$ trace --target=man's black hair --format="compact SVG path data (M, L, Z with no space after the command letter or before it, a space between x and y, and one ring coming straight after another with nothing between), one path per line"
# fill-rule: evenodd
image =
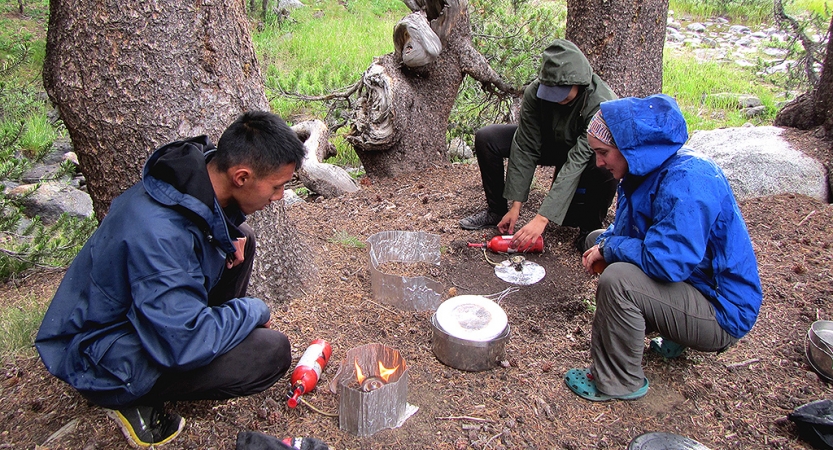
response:
M251 111L243 114L224 131L218 142L216 153L211 160L219 170L224 171L232 167L243 164L251 167L256 176L265 176L290 163L294 163L296 168L301 166L305 153L303 146L297 135L278 115L263 111Z

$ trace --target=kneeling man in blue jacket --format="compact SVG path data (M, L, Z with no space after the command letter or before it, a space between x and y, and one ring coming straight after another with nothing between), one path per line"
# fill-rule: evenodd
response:
M601 271L596 296L596 311L592 326L591 345L592 367L567 371L565 382L572 391L588 400L635 399L648 393L648 381L643 374L642 361L646 333L658 332L660 337L651 341L651 348L667 357L676 357L687 347L702 351L719 352L733 345L753 327L761 305L762 293L756 259L747 229L729 184L722 171L712 160L683 146L688 138L686 123L675 101L666 95L656 95L643 98L628 98L604 102L588 126L588 143L595 153L597 166L608 170L619 180L616 216L611 227L588 235L588 244L596 244L583 254L583 265L589 273Z
M216 147L204 136L171 143L156 150L145 165L142 180L113 201L108 214L70 266L51 303L36 338L36 346L47 369L93 403L107 408L134 446L146 447L171 441L184 427L184 419L163 409L164 400L222 399L253 394L271 387L291 365L290 343L285 335L270 328L270 310L261 299L245 297L255 252L254 231L244 223L245 216L283 198L284 187L304 158L303 144L279 116L265 112L244 113L224 131Z

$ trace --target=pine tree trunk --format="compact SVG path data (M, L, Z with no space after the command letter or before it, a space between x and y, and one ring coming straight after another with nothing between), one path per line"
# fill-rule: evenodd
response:
M632 96L641 97L662 92L662 62L669 0L568 0L566 38L574 43L584 52L595 71L620 97Z
M252 109L268 109L259 66L254 54L243 4L239 1L224 2L220 1L172 2L96 0L51 0L43 83L68 130L88 184L97 217L103 219L112 199L139 180L143 163L156 146L181 138L205 134L216 142L222 131L241 112Z
M467 75L477 79L485 89L519 96L521 91L506 84L489 65L483 56L473 47L466 0L404 0L414 13L403 19L394 29L395 52L382 57L365 72L362 79L363 84L357 108L353 112L352 128L347 138L356 151L368 175L388 177L448 164L446 134L449 117L463 79Z
M158 146L177 139L206 134L216 143L225 128L240 114L248 110L269 110L259 65L254 54L243 1L154 2L139 0L51 0L46 59L44 63L44 83L68 130L89 188L98 220L105 216L113 199L140 179L142 167L148 155ZM286 299L315 278L316 269L308 247L297 239L297 233L280 204L250 216L250 222L258 234L258 254L252 279L252 290L266 299Z
M828 139L833 141L833 39L828 39L825 58L819 83L816 89L814 110L816 121L824 127ZM829 30L833 30L833 18L832 16Z
M807 130L822 126L828 140L833 141L833 56L833 39L829 39L827 43L826 54L818 84L810 91L799 96L778 112L774 124L778 126L789 127ZM833 29L833 18L831 18L830 28Z

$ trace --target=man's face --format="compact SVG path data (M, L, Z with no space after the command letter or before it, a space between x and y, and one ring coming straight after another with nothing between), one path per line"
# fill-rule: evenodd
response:
M628 172L629 166L627 161L617 147L605 143L592 136L588 135L588 143L595 153L597 167L605 169L611 172L614 178L621 180Z
M252 175L249 179L245 180L242 186L234 193L234 198L242 212L247 215L263 209L271 203L282 199L284 194L284 185L291 180L295 170L295 164L291 163L280 167L277 170L262 176Z

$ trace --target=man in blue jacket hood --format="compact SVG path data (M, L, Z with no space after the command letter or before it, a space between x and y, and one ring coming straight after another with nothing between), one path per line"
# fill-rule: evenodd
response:
M241 115L221 136L217 148L204 136L171 143L156 150L145 164L142 180L113 201L108 214L70 266L49 307L36 338L36 346L47 369L94 403L107 408L133 445L144 447L163 444L174 438L185 424L181 417L164 412L162 402L173 400L220 399L253 394L271 387L291 365L290 345L285 335L270 328L270 309L261 299L245 297L255 252L254 231L244 223L245 216L283 198L284 187L304 158L303 144L279 116L266 112L251 112Z
M620 181L615 222L606 230L588 235L589 244L597 243L583 254L582 262L589 274L602 271L598 285L591 341L592 366L588 369L571 369L565 376L565 382L572 391L589 400L634 399L646 395L649 386L641 365L646 333L658 332L661 337L651 340L651 348L666 357L676 357L687 347L702 351L720 352L733 345L753 328L763 299L756 259L747 229L730 186L721 170L712 160L683 146L688 137L686 123L675 101L662 94L641 98L627 98L603 103L588 127L588 142L595 153L597 166L608 170Z

